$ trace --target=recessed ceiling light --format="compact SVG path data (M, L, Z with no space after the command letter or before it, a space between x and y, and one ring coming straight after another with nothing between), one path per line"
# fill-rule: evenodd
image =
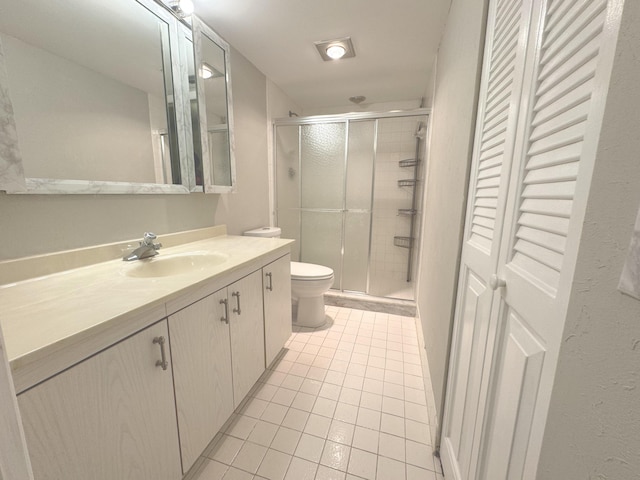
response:
M224 76L222 72L219 71L214 67L208 64L203 62L201 65L200 74L202 78L206 80L207 79L220 77Z
M182 18L190 16L194 13L194 5L192 0L171 0L168 4L171 9L175 12L175 14Z
M332 45L328 47L327 46L326 52L329 57L333 59L339 59L343 57L346 53L346 49L341 45Z
M335 60L353 57L355 56L355 51L350 37L345 37L345 38L315 42L315 45L322 58L326 61Z

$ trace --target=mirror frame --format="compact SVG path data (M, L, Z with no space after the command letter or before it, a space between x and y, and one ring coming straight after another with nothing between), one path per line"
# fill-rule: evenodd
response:
M180 92L177 96L181 97L181 109L177 114L183 118L178 123L184 126L183 130L178 129L179 141L179 145L184 144L184 158L182 151L180 161L182 178L188 179L188 183L185 186L189 189L189 193L202 193L204 190L203 185L196 185L196 174L194 152L194 145L195 139L193 135L190 91L189 78L189 68L187 55L195 56L195 45L193 41L193 33L191 25L184 19L177 21L176 30L176 36L173 42L177 44L179 51L179 64L172 67L177 73L180 78ZM192 44L191 49L187 52L184 47L188 47L188 40ZM192 16L188 18L189 22L196 16Z
M171 73L174 90L173 94L176 113L177 138L182 184L165 184L37 178L24 177L23 162L19 146L19 141L8 84L8 79L2 46L0 41L0 154L0 190L10 194L16 193L23 194L187 194L193 191L202 191L202 187L196 186L193 152L193 139L191 125L188 91L188 75L185 62L182 61L181 44L178 30L180 22L169 10L152 0L131 0L140 4L168 25L169 30L171 61ZM230 82L228 72L226 82Z
M225 75L227 111L227 123L231 180L231 185L217 185L211 181L213 168L210 161L210 153L208 135L201 132L208 132L208 122L206 116L206 100L204 80L201 76L196 74L196 84L201 137L203 176L204 189L205 193L232 193L236 191L236 173L235 154L234 123L230 61L230 45L194 14L192 18L193 41L195 52L195 58L196 68L202 61L202 37L206 36L221 48L225 55Z

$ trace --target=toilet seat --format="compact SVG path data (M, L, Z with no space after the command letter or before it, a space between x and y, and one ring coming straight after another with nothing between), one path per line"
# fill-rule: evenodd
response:
M333 278L334 274L333 270L331 268L320 265L298 262L291 262L291 279L298 281L306 281L323 280Z

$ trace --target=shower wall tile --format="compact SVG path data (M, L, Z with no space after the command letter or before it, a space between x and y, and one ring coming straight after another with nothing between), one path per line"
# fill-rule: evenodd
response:
M406 282L409 249L394 246L394 236L409 236L411 217L398 215L398 209L410 209L412 205L413 187L398 187L398 180L413 179L413 168L403 168L399 166L399 161L415 157L416 140L414 135L417 127L416 117L397 118L381 119L378 125L378 138L375 177L375 190L373 210L372 245L370 272L370 294L377 295L413 299L414 282Z

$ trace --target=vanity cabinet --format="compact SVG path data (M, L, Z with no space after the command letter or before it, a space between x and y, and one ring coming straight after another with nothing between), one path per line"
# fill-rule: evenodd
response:
M290 289L290 255L279 256L273 255L202 283L192 291L167 299L161 309L155 307L158 316L168 313L168 318L158 321L154 315L145 324L154 323L114 344L105 343L101 350L87 358L68 365L65 369L19 394L18 400L36 480L99 480L132 479L177 480L186 474L265 371L265 359L272 363L291 334Z
M264 349L263 304L261 270L259 270L171 315L169 321L177 412L183 468L186 473L265 370Z
M232 284L227 288L232 364L234 403L234 407L238 406L265 370L264 322L263 311L262 278L260 269Z
M108 480L136 478L140 479L173 480L181 478L181 472L170 353L168 343L162 345L153 341L162 337L166 343L169 337L166 321L161 321L99 353L21 394L18 398L29 452L36 480ZM164 347L164 358L167 369L163 369L161 347Z
M266 366L268 366L273 362L292 333L291 290L290 259L290 253L263 267L263 278L265 345Z
M225 288L196 302L170 316L169 321L178 425L180 433L180 447L184 472L188 470L232 413L234 409L229 319L226 313L227 289Z

